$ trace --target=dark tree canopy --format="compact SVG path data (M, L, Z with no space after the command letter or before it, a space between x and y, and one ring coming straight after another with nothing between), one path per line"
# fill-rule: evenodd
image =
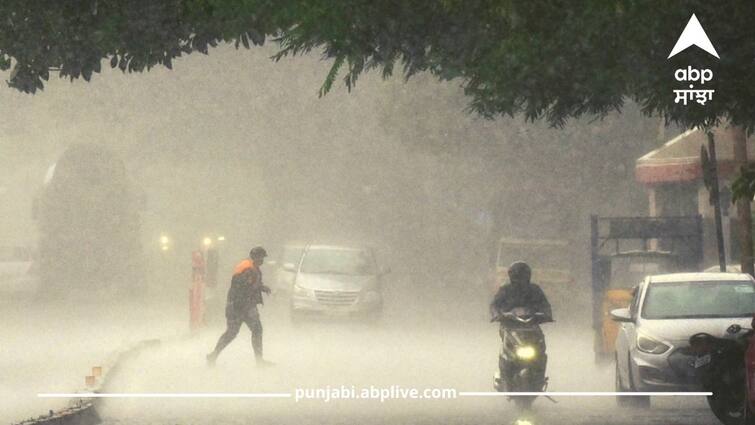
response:
M686 126L713 125L721 119L752 129L755 124L755 68L752 63L755 56L755 8L750 1L657 1L475 0L77 0L55 2L8 0L0 4L0 68L12 70L9 85L28 93L41 89L53 70L63 77L91 79L104 63L128 72L148 70L157 64L170 68L174 58L197 51L204 53L219 43L230 42L245 47L262 44L269 37L280 43L279 57L317 50L333 61L331 72L325 76L321 93L327 92L340 74L351 89L362 72L375 69L387 77L398 67L405 77L427 70L442 79L456 79L464 86L472 110L486 116L523 114L530 119L543 118L558 126L571 117L602 114L620 109L627 98L638 102L646 113L661 113L670 121ZM675 69L689 65L713 69L715 77L709 88L717 90L712 101L703 107L693 104L686 107L674 104L673 89L686 88L672 78ZM666 58L692 13L696 14L722 59L718 60L694 46L671 59Z

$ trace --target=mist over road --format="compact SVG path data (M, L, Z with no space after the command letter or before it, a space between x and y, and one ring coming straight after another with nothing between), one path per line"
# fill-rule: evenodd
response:
M196 337L169 341L146 351L126 363L108 388L109 392L142 393L293 393L298 389L346 388L450 388L459 391L490 391L496 366L499 340L496 326L487 322L485 295L461 287L453 288L458 298L428 294L423 298L409 287L393 287L382 323L373 325L340 320L319 320L293 327L287 318L285 300L274 299L266 304L262 313L265 330L265 356L277 363L273 368L255 368L248 332L245 328L220 357L216 368L207 368L204 357L223 330L221 323L215 323ZM512 403L498 397L461 397L447 400L348 400L238 399L201 398L187 399L104 399L99 412L106 424L139 423L268 423L272 424L397 423L467 423L502 424L515 422L518 415ZM559 398L557 405L543 398L536 400L534 413L526 418L537 424L630 424L687 425L717 423L702 398L655 398L651 410L618 409L612 396L589 398ZM548 343L550 391L613 391L613 371L611 367L597 369L593 363L591 333L583 314L563 312L557 323L544 326Z

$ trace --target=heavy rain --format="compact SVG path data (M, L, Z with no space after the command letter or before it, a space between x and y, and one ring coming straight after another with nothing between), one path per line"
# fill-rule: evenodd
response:
M7 86L0 93L0 422L14 424L192 424L205 423L348 424L679 424L752 424L744 382L731 407L716 387L704 378L704 354L691 351L690 336L702 332L732 340L747 333L755 306L754 280L746 273L717 274L721 251L731 273L746 251L736 193L738 139L752 150L745 123L733 121L706 128L648 111L648 104L628 95L621 107L556 123L519 114L479 114L459 80L421 72L408 78L367 70L350 89L338 79L326 95L318 94L334 63L319 50L271 60L281 47L272 40L249 49L227 42L138 73L104 65L91 79L50 77L33 95ZM527 274L547 298L550 312L535 312L535 291L519 297L536 322L507 326L502 305L517 304L518 262L527 262ZM717 191L710 190L708 133L718 144ZM689 18L686 8L664 48L663 61ZM235 335L239 333L222 351L217 339ZM19 72L11 67L1 77L11 82Z

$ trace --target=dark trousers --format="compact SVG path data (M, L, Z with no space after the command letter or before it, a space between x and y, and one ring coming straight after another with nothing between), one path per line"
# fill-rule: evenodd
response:
M254 353L256 358L262 358L263 354L263 349L262 338L263 330L258 310L255 305L249 309L246 314L236 315L227 315L227 330L222 334L217 343L214 351L217 356L238 334L242 324L245 323L251 332L251 340Z

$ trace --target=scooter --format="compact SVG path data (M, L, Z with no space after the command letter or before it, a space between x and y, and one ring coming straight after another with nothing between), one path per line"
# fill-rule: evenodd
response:
M544 337L541 329L540 324L552 321L539 312L533 313L525 309L514 309L514 311L496 315L490 322L502 322L501 333L502 343L499 358L499 370L494 377L494 390L501 392L541 392L546 390L548 379L545 375L547 360ZM522 396L517 395L510 397L518 408L527 410L538 396Z
M704 333L699 333L690 337L689 344L689 349L694 358L691 365L695 370L695 375L704 390L713 394L707 398L709 406L716 417L725 425L755 425L755 413L752 408L752 396L748 395L749 382L755 366L755 349L748 349L752 344L754 329L745 329L736 324L728 327L726 337L720 338Z

